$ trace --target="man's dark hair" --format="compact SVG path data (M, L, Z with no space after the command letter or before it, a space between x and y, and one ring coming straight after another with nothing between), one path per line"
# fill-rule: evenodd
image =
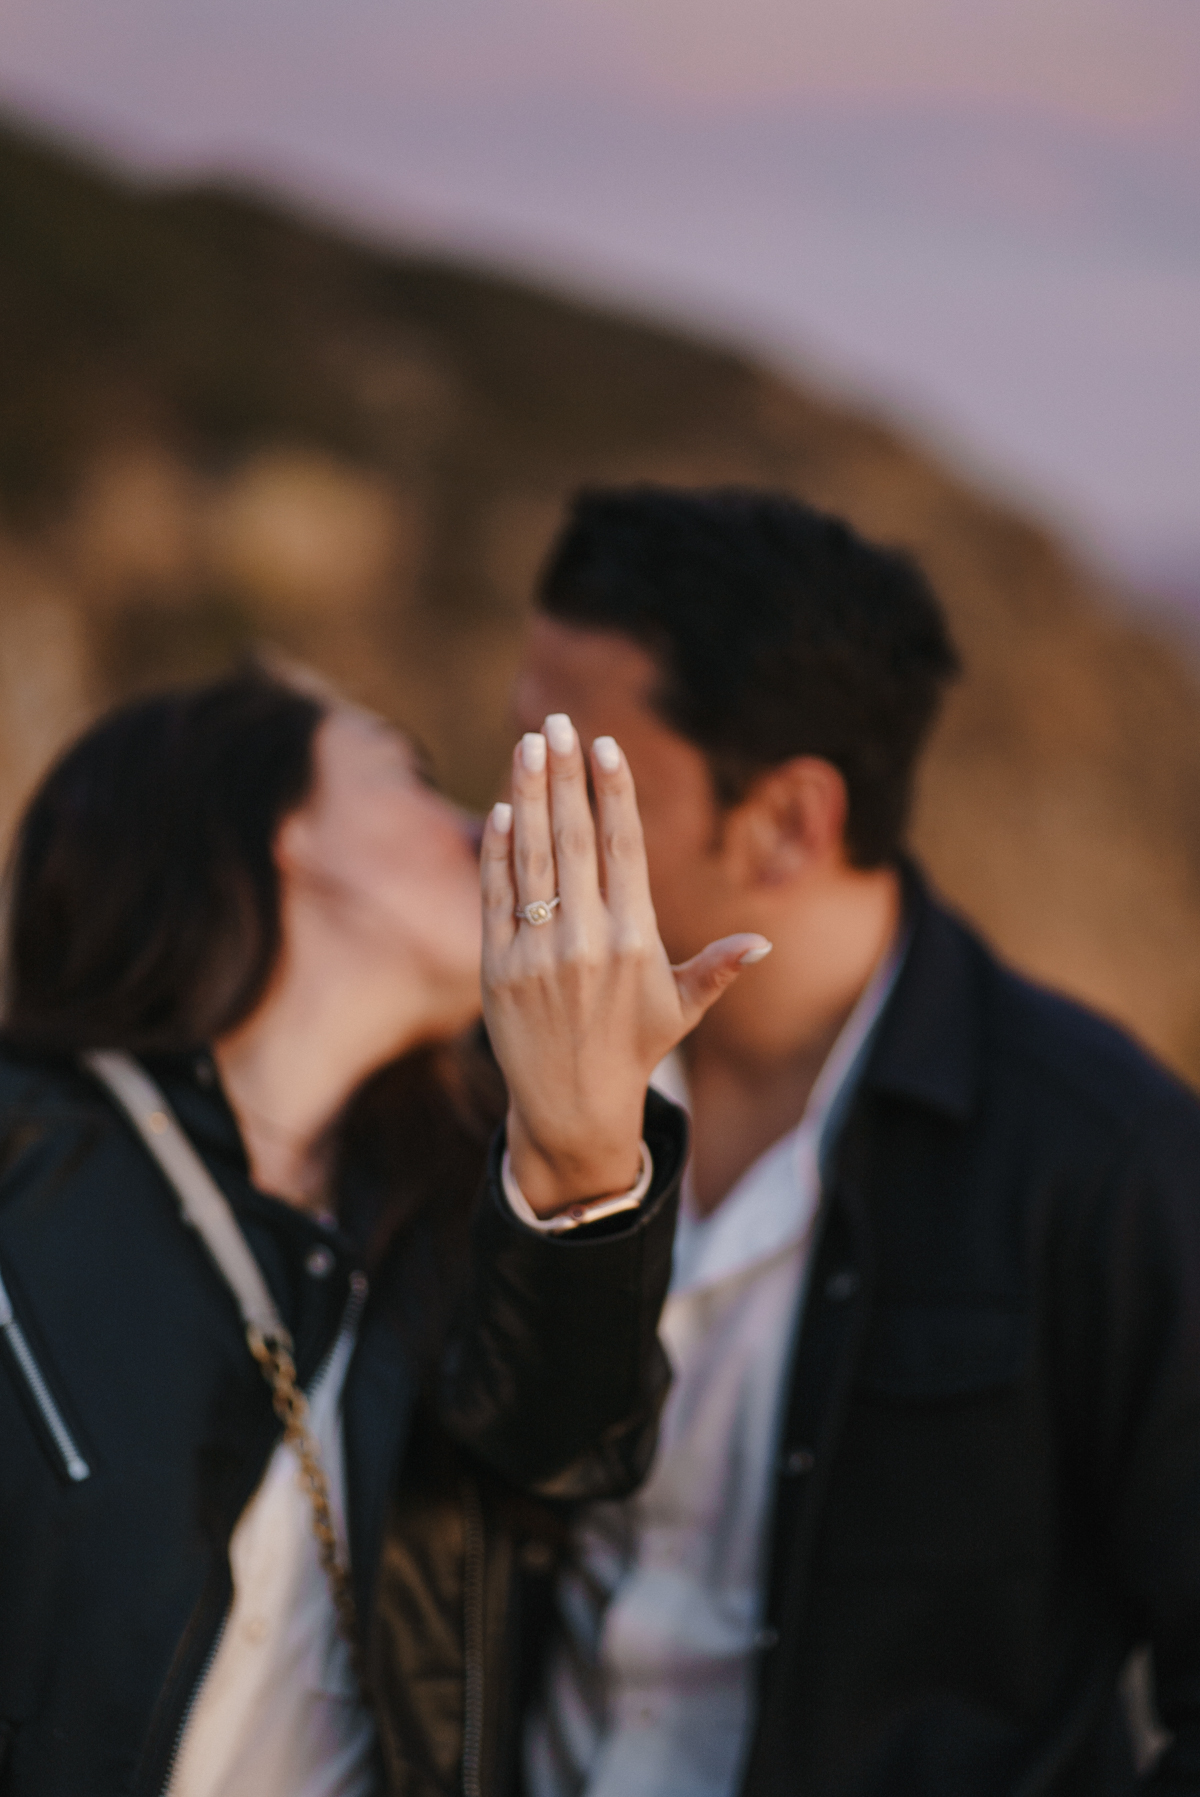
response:
M542 575L538 601L544 613L575 627L619 632L651 651L663 673L654 706L667 723L707 754L719 803L736 805L759 774L795 756L819 756L840 769L848 790L847 852L855 865L869 868L893 860L900 851L910 805L916 756L937 714L944 689L960 667L942 610L922 572L908 556L867 543L849 525L786 496L744 489L689 491L640 487L586 490L577 497Z

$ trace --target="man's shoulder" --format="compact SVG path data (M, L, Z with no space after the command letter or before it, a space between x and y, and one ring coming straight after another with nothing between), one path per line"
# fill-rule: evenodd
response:
M877 1089L933 1109L960 1123L998 1116L1018 1130L1034 1122L1046 1133L1073 1125L1097 1137L1124 1134L1154 1119L1175 1117L1187 1131L1200 1131L1200 1100L1124 1028L1083 1003L1046 987L1010 966L976 928L931 892L917 868L908 868L910 935L904 963L880 1030L867 1078Z
M1040 983L1009 965L977 932L959 921L957 927L966 933L979 975L981 1007L980 1049L983 1077L1004 1075L1039 1110L1069 1111L1124 1134L1172 1116L1200 1132L1200 1098L1120 1024L1080 1001Z

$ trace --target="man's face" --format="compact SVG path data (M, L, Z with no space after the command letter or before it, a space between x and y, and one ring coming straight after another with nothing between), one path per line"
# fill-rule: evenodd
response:
M579 629L542 616L534 622L514 688L514 714L519 731L539 730L546 714L565 711L573 719L585 749L597 735L613 735L624 750L634 777L645 834L653 900L664 945L673 962L683 961L719 935L747 926L736 914L736 889L722 844L721 818L704 755L657 717L650 700L660 677L653 657L630 639L615 633Z

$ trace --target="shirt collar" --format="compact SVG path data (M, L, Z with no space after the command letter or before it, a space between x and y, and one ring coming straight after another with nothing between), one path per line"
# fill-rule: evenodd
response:
M862 1073L862 1087L937 1111L953 1121L970 1117L979 1099L982 1067L980 971L984 956L978 941L955 916L933 898L917 866L905 861L903 869L909 945L890 1005L872 1044L869 1062Z
M792 1247L809 1233L820 1201L822 1178L831 1148L864 1065L875 1030L907 955L908 933L904 930L883 956L838 1035L815 1082L799 1123L760 1155L709 1218L697 1218L690 1212L687 1175L677 1234L671 1291L674 1296L726 1281ZM666 1096L688 1109L686 1073L681 1055L674 1051L656 1070L651 1083Z

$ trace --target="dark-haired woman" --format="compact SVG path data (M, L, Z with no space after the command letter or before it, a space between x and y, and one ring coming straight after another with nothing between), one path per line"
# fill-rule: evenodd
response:
M251 675L133 705L99 724L68 752L35 795L18 833L10 903L7 1024L0 1064L0 1786L8 1797L334 1797L443 1788L410 1768L454 1762L453 1784L481 1791L489 1778L480 1747L482 1657L457 1682L422 1676L422 1644L499 1624L470 1594L462 1531L432 1532L431 1612L407 1641L404 1725L437 1738L382 1755L368 1692L396 1676L377 1662L399 1626L377 1614L377 1570L391 1505L424 1476L421 1443L435 1437L507 1487L554 1496L626 1489L643 1469L665 1374L653 1329L666 1278L682 1133L678 1115L645 1095L649 1070L729 980L753 938L733 938L672 974L653 926L631 779L618 748L604 739L586 761L567 719L518 745L511 806L498 806L483 836L484 1011L508 1089L507 1133L493 1145L458 1282L436 1213L456 1214L474 1151L458 1120L469 1075L459 1060L457 1094L432 1066L479 1005L480 900L475 856L461 817L422 780L404 740L369 717Z

